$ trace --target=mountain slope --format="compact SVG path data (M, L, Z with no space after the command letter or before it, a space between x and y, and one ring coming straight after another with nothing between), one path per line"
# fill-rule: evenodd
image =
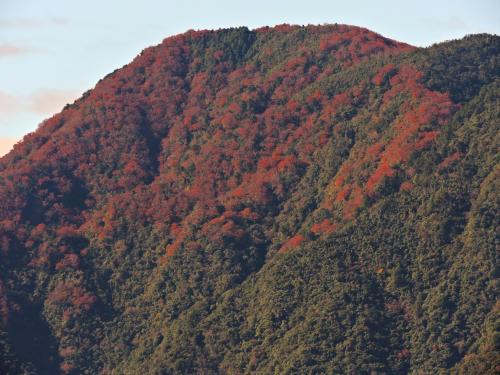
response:
M341 25L299 27L284 25L273 28L187 32L145 50L130 64L110 74L83 97L40 126L0 162L0 341L2 370L6 373L103 373L107 374L234 373L494 373L498 360L498 303L495 230L498 226L498 199L499 37L481 34L419 50L363 29Z

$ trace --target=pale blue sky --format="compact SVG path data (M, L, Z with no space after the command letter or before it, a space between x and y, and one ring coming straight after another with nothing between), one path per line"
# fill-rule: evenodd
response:
M156 0L129 1L125 0L0 0L0 155L4 153L13 141L34 130L40 122L89 89L103 76L129 62L145 47L156 44L166 37L192 29L209 29L243 25L252 28L283 23L302 24L343 23L365 27L391 38L419 46L427 46L433 43L461 37L467 34L483 32L500 34L500 0L410 1L388 1L323 0L291 1L255 0L251 1L225 0L184 1Z

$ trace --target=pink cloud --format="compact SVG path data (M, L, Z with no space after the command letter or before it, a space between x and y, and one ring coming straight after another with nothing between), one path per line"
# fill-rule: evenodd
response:
M33 112L45 115L50 115L60 111L66 104L71 103L78 98L81 92L73 90L46 89L46 90L39 91L29 96L29 109Z
M1 157L8 153L12 148L19 140L18 138L2 137L0 137L0 157Z
M16 45L7 43L2 43L4 44L0 44L0 57L15 56L38 51L36 49L31 47L21 46Z
M74 101L81 95L81 91L72 90L50 89L43 89L28 95L15 95L0 91L0 118L13 114L23 112L29 112L47 116L54 114L62 110L65 105Z
M9 94L10 93L0 91L0 116L1 118L2 116L1 114L6 115L12 113L14 113L22 109L22 100L17 96Z
M81 92L69 90L43 90L27 95L16 95L0 91L0 155L4 154L8 152L17 139L15 137L34 129L42 120L50 117L56 113L60 112L66 104L71 103L82 94Z

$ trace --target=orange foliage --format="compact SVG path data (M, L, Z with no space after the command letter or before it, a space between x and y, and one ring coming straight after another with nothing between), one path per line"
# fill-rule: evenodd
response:
M79 266L79 259L78 255L74 254L65 254L63 259L56 264L55 268L58 270L66 268L70 268L77 269Z
M304 240L304 239L303 235L297 234L289 239L284 245L280 248L279 253L284 253L294 249L295 248L301 245L301 244Z
M459 152L455 152L444 159L438 166L438 170L442 170L447 168L455 162L461 158L461 154Z
M347 185L339 192L335 198L335 202L341 202L347 199L351 191L351 186Z
M65 362L67 361L61 363L60 368L63 374L68 374L74 367L74 365L69 362Z
M61 281L56 286L52 292L48 294L47 300L51 303L58 305L65 305L70 304L74 309L72 310L76 313L89 310L93 306L96 301L96 297L87 292L75 281Z
M322 233L328 234L333 232L337 230L338 226L337 224L333 223L329 219L325 219L320 223L316 223L311 226L311 232L317 235L324 234Z
M374 172L369 178L366 185L366 190L369 195L372 195L382 180L386 177L392 177L395 173L393 169L387 164L383 164L381 163Z
M415 146L416 149L419 149L423 148L427 146L435 140L439 134L439 131L429 131L421 134L419 139Z
M126 230L124 223L151 226L163 237L166 245L164 262L181 248L196 248L189 240L200 233L215 241L222 237L240 240L248 235L242 228L249 221L257 221L292 194L307 165L314 160L317 151L345 130L338 121L343 113L353 113L370 99L367 93L368 82L330 93L321 83L341 66L351 66L376 53L398 53L411 48L360 28L339 25L308 28L319 46L306 42L270 70L264 57L262 64L234 64L225 49L207 49L210 68L201 68L204 62L191 48L191 41L206 37L210 32L193 32L167 39L158 47L146 50L130 64L103 80L77 104L46 121L34 135L28 136L11 178L2 179L8 187L22 186L41 202L41 218L35 218L32 223L50 220L51 225L32 226L31 233L19 242L37 250L36 258L30 260L31 266L45 266L57 259L56 269L77 268L84 252L76 246L79 235L101 240L103 246L113 246L118 253L125 252L127 245L115 243L116 236ZM362 204L366 193L374 191L383 178L393 176L396 165L407 161L418 139L430 143L431 135L420 135L421 128L443 123L450 111L446 95L431 93L419 84L420 72L409 66L399 68L389 65L380 69L373 78L373 84L382 84L391 75L384 100L387 105L396 95L409 95L416 101L402 110L390 142L383 142L376 131L370 131L371 148L355 151L344 164L329 187L328 200L349 219ZM53 302L64 304L69 316L76 307L81 310L91 307L95 297L88 295L78 283L56 287L50 297ZM1 209L13 213L5 229L17 230L27 204L21 198L18 202L7 197ZM312 233L331 233L340 224L325 220L312 226ZM259 28L258 33L278 33L298 30L299 26L282 25L274 28ZM81 182L89 191L83 202L71 202L79 192L73 185L73 179ZM299 246L305 238L298 234L283 244L282 252ZM0 233L1 249L6 252L14 245L10 235ZM373 165L374 176L360 175L363 163ZM36 176L35 170L53 170L53 175ZM54 235L59 243L51 248L48 244ZM365 189L357 184L366 179L369 186ZM383 118L384 104L376 116ZM271 47L262 56L275 54Z
M411 182L407 181L406 181L401 184L400 189L402 191L409 191L413 190L414 186Z
M297 157L293 155L289 155L280 160L278 164L277 163L277 168L279 172L283 172L287 170L292 170L298 163Z
M345 203L344 208L343 215L346 220L351 220L359 207L363 204L364 200L364 194L361 188L356 185L353 189L350 196L348 201Z
M380 86L387 75L395 69L395 65L393 64L389 64L379 69L375 76L373 77L372 82L376 85Z

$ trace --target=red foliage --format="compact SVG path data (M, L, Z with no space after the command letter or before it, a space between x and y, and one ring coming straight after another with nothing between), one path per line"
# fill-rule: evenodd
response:
M299 246L300 246L303 241L304 241L304 237L302 235L298 234L287 240L284 245L280 248L279 253L284 253L294 249Z
M325 219L320 223L316 223L311 226L311 232L317 235L323 234L324 233L328 234L333 232L337 230L338 226L337 224L333 223L329 219Z
M224 129L232 129L236 124L236 120L233 114L231 113L227 113L223 115L219 120Z
M334 181L334 186L337 187L341 187L344 183L346 179L346 176L342 174L341 174L337 176ZM340 171L340 173L346 173L345 168L343 168L347 166L347 165L344 164Z
M78 282L74 281L61 281L56 286L52 292L48 295L47 299L48 303L63 306L72 306L72 313L78 313L90 310L96 301L96 297L86 292L84 288L80 286Z
M176 253L183 241L183 238L179 238L174 242L166 247L166 253L167 257L171 257Z
M332 101L331 104L335 112L336 111L341 107L351 105L351 100L347 92L343 92L335 96Z
M320 51L327 51L332 49L336 46L345 41L349 41L349 37L350 35L341 34L337 33L333 33L322 38L320 41L319 47Z
M61 363L60 368L63 374L67 374L71 372L71 371L74 367L74 365L72 363L65 361Z
M351 186L347 185L339 192L335 198L335 202L341 202L347 199L351 190ZM337 183L339 180L336 181L336 182Z
M415 147L416 149L420 149L425 147L427 146L435 140L439 134L439 131L429 131L420 134L420 139L416 142Z
M406 181L401 184L400 189L402 191L409 191L413 190L414 186L411 182L407 181Z
M316 90L306 98L306 103L310 104L317 104L321 102L323 98L323 94L318 90Z
M231 192L234 197L239 198L243 197L246 194L244 189L243 186L239 186Z
M363 204L364 200L364 194L362 190L359 186L354 186L348 201L344 204L344 208L343 215L346 220L351 220L354 216L358 208Z
M225 53L221 50L218 50L213 53L213 57L217 60L220 60L224 54Z
M63 226L57 229L57 236L62 239L67 238L71 238L78 237L79 233L77 229L73 227L69 226ZM42 233L42 231L46 230L45 224L41 224L35 228L32 232L32 234L38 235L36 234Z
M385 163L381 163L375 171L370 177L367 182L366 186L366 190L369 195L372 195L382 180L386 177L392 177L395 172L389 165Z
M106 78L74 105L48 120L15 151L2 170L1 189L8 192L27 191L39 205L33 218L25 218L29 201L25 196L13 197L3 194L0 207L1 223L0 244L4 252L10 251L14 243L24 244L37 254L29 263L33 266L50 266L55 259L59 260L55 267L64 275L79 267L79 249L73 246L81 235L102 242L98 245L112 247L121 255L127 248L124 243L117 244L115 239L128 229L123 223L151 226L164 238L166 261L181 248L196 250L192 238L201 234L216 242L223 238L238 241L251 236L241 228L250 221L257 222L268 214L272 204L285 202L293 193L296 183L324 145L342 133L342 114L355 112L371 99L366 91L369 81L332 93L326 92L322 80L336 72L339 66L351 66L376 53L398 53L411 48L360 28L337 25L307 28L314 36L314 46L309 42L292 51L281 61L272 49L263 52L262 63L233 64L227 50L206 49L211 68L199 69L205 63L191 48L191 41L210 35L207 31L193 32L167 39L158 47L148 49L130 64ZM420 145L425 146L433 141L433 135L421 131L443 125L452 108L446 95L428 92L419 82L421 75L415 68L387 65L379 70L371 82L378 85L390 79L378 117L397 95L406 95L412 99L388 134L369 133L371 147L365 150L354 150L331 184L330 202L349 221L365 200L365 195L373 193L384 178L390 178ZM79 283L68 281L57 286L49 296L50 303L63 306L70 317L74 310L87 311L96 300ZM343 223L325 220L310 227L314 234L330 233ZM274 28L262 28L256 32L273 34L298 30L299 26L282 25ZM281 252L300 246L304 238L298 234L284 243ZM362 174L362 170L373 171L373 175ZM73 197L84 195L82 203ZM266 62L265 53L274 57ZM358 186L366 179L367 187Z
M72 346L68 346L59 349L59 355L63 358L69 357L76 353L76 348Z
M296 170L295 169L299 163L297 157L294 155L288 155L280 160L277 166L278 171L281 172L292 170Z
M419 83L421 73L408 66L403 66L390 80L392 87L383 97L386 103L399 93L407 92L419 101L412 108L408 109L394 127L396 131L395 135L385 148L380 157L380 163L374 172L369 178L365 189L369 195L373 195L377 187L385 177L392 177L394 173L393 167L402 163L406 163L412 153L427 146L435 140L440 131L436 130L421 132L420 129L433 123L441 126L454 107L451 101L446 95L432 92Z
M366 156L368 160L376 160L380 155L382 151L385 147L386 146L384 143L380 142L378 142L367 148L366 152Z
M44 235L47 229L46 225L42 223L40 223L33 228L31 232L31 236L35 238L43 236ZM59 237L66 237L66 235L63 230L63 232L59 232Z
M395 65L393 64L389 64L379 69L375 76L373 77L372 82L376 85L380 86L387 75L393 71L394 71L395 67Z
M247 219L254 220L254 221L258 219L258 214L252 211L251 208L247 208L249 207L245 208L239 213L240 217Z
M438 166L438 170L443 170L447 168L455 162L461 158L461 154L459 152L455 152L444 159Z
M62 260L57 263L55 267L57 271L58 270L66 268L70 268L77 269L79 268L79 259L78 255L74 254L65 254Z
M292 99L293 100L288 101L286 105L286 109L291 112L294 112L298 110L300 106L300 105L297 101Z
M411 353L409 349L403 348L405 349L400 350L397 354L397 358L401 360L404 359L409 358L411 355Z

